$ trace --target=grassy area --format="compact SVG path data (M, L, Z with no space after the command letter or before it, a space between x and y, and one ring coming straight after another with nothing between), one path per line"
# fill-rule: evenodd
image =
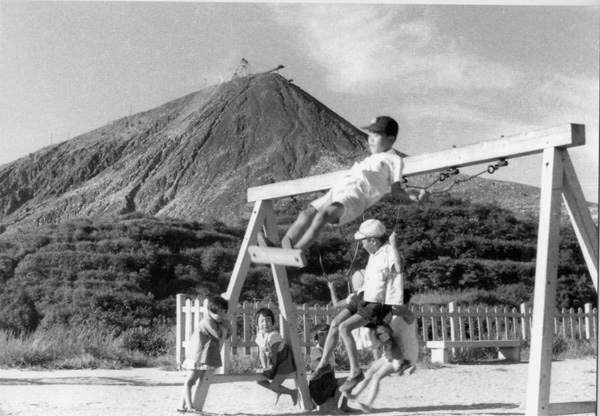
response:
M99 368L112 369L131 367L157 367L171 364L174 360L174 340L171 344L166 343L171 331L163 329L165 337L161 334L154 337L155 345L151 344L152 337L148 331L139 329L129 330L116 336L109 331L92 328L54 328L50 329L39 329L32 333L19 335L6 331L0 331L0 367L5 368L87 369Z
M125 331L117 335L109 331L95 328L63 328L41 329L29 334L19 335L5 331L0 331L0 368L86 369L104 368L111 369L134 367L157 367L175 369L175 329L173 324L163 323L151 328L136 328ZM597 357L596 341L574 340L556 336L553 343L553 358L558 360L591 357ZM453 360L457 362L470 362L496 359L496 350L490 348L464 350ZM260 366L256 356L249 356L241 354L231 356L232 371L238 373L256 370ZM419 366L423 368L434 368L440 365L431 363L429 351L422 344L419 356ZM347 355L341 342L336 349L336 360L341 371L348 369ZM372 361L371 351L360 351L360 364L366 366ZM529 360L529 342L524 340L521 355L524 361ZM305 366L309 367L308 357L305 357Z

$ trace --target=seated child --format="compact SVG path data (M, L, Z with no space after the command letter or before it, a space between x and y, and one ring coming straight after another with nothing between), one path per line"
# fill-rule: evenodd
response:
M340 308L352 303L356 303L358 297L363 290L364 276L365 270L363 269L355 272L352 276L351 281L352 291L345 299L339 300L335 291L333 281L328 280L327 284L329 288L333 306L337 308ZM373 356L373 361L380 359L380 344L376 338L374 329L367 327L361 327L352 331L352 335L355 340L357 350L365 350L370 349Z
M191 396L191 390L198 379L202 380L205 375L213 373L218 367L222 366L222 362L220 353L221 347L226 338L231 336L232 330L231 323L226 319L226 315L228 308L228 302L224 298L217 296L209 299L208 306L208 312L195 328L185 352L186 357L181 367L188 370L182 393L181 404L177 411L182 412L197 410L200 411L203 409L194 409ZM201 381L197 387L199 389Z
M393 119L386 116L374 118L370 125L362 128L368 132L369 147L372 154L360 162L355 164L341 182L330 189L325 195L314 201L307 208L303 210L282 239L281 246L285 248L294 248L306 251L318 238L322 230L326 224L335 224L344 225L359 217L364 211L375 204L385 195L389 193L396 199L403 203L426 201L429 196L428 191L410 192L403 188L402 177L404 163L400 155L392 148L398 133L398 123ZM259 231L257 243L261 246L275 246Z
M402 289L404 284L402 272L403 268L401 257L398 250L395 232L390 233L390 237L386 237L387 230L383 222L373 219L363 221L355 235L355 239L361 241L363 247L369 254L369 259L366 267L362 297L358 296L356 303L347 306L351 315L340 324L340 333L347 350L350 366L350 374L345 384L339 389L343 392L349 391L365 377L359 366L356 344L350 332L357 328L366 326L374 329L377 337L381 343L386 358L391 361L393 358L391 354L393 345L392 335L388 325L383 321L392 309L392 305L401 305L403 293Z
M259 348L259 356L264 375L271 381L257 381L258 384L276 393L276 404L281 394L291 395L290 396L294 405L296 405L298 400L298 389L291 390L281 385L290 373L295 373L296 369L291 350L278 331L274 329L275 318L273 312L267 308L261 308L256 312L257 322L257 335L255 340Z
M320 378L309 381L309 389L313 402L318 406L320 411L334 411L338 410L338 402L342 399L339 405L339 410L346 412L350 412L354 410L347 405L347 398L341 395L339 387L345 381L345 377L336 379L334 371L335 365L335 358L331 356L327 365L331 369ZM314 370L321 360L323 353L323 347L330 328L328 324L323 323L316 326L315 340L317 341L317 345L311 348L310 355L310 362L311 370Z

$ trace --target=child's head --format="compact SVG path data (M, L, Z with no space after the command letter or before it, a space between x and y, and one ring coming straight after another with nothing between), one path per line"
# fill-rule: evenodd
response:
M325 323L320 323L322 324L318 324L315 328L315 333L314 338L317 342L319 346L323 347L329 331L330 327L329 325Z
M268 308L260 308L255 314L257 327L260 332L270 332L275 324L275 317L272 311Z
M374 253L384 244L387 239L386 234L387 230L385 226L381 221L374 219L368 219L361 224L358 231L354 234L355 240L361 241L361 242L366 251L370 254Z
M386 116L381 116L372 120L368 126L362 127L362 129L368 131L369 139L368 137L370 150L373 154L386 152L391 149L396 139L399 130L398 123L393 118Z
M208 302L208 310L210 314L212 314L215 319L220 320L226 313L228 309L228 301L220 296L215 296L210 298Z

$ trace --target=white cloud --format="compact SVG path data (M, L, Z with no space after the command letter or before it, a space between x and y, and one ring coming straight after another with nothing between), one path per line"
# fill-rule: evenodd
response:
M310 5L295 7L292 13L286 14L280 9L280 18L294 25L300 39L305 43L306 52L326 70L328 86L332 91L359 93L372 90L376 87L393 88L399 92L420 91L441 88L452 90L463 89L492 89L512 87L521 76L518 72L503 65L482 60L459 50L451 40L443 37L432 23L422 16L407 16L403 7L397 5L393 7L378 5Z

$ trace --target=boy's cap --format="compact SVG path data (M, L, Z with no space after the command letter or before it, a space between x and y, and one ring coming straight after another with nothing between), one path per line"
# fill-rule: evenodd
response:
M380 221L375 219L370 219L365 221L360 225L359 229L354 236L356 240L361 240L365 238L374 237L380 237L386 234L386 228L384 224Z
M376 133L383 133L389 136L397 136L399 128L398 124L393 118L386 116L381 116L372 120L370 125L361 128L365 130Z

